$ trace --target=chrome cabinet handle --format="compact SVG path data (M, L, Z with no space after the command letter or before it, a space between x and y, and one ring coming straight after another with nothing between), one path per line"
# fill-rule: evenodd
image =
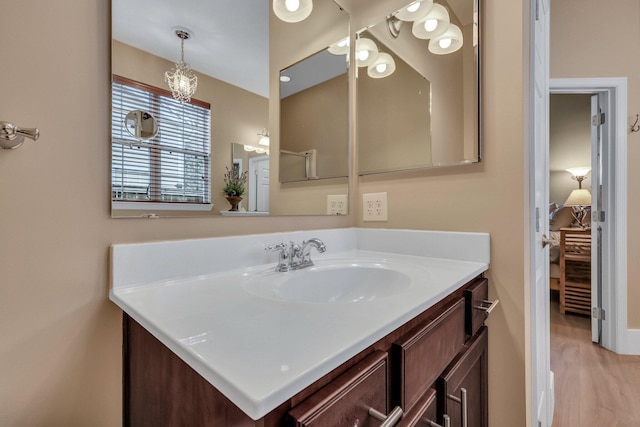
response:
M478 310L484 310L487 318L490 314L495 308L499 303L499 299L497 299L493 301L487 300L480 300L480 305L473 307Z
M462 427L468 427L468 414L467 395L467 391L464 387L460 389L461 397L459 398L454 395L449 394L447 397L452 400L456 402L461 404L462 423Z
M7 149L14 149L19 147L24 141L24 136L35 141L39 138L39 130L36 128L26 129L20 128L6 121L0 121L0 148Z
M428 422L430 427L450 427L450 417L446 414L444 415L443 416L443 425L437 424L436 422L429 420Z
M369 408L369 415L378 420L383 422L380 425L380 427L391 427L395 425L401 418L403 414L403 411L401 407L397 406L388 414L390 415L385 415L373 408Z

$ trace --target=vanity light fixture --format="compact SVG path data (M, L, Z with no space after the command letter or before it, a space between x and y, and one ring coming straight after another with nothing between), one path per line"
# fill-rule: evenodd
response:
M429 13L424 17L418 20L414 21L412 28L412 32L415 37L422 39L428 39L435 38L443 34L448 28L450 24L450 19L449 14L446 8L439 4L434 4Z
M350 44L349 37L347 37L337 42L330 45L327 49L329 53L336 55L341 55L348 54Z
M415 21L425 16L429 13L432 8L434 4L434 0L418 0L413 2L399 10L393 15L398 19L404 21Z
M371 39L365 38L358 38L356 41L355 51L356 59L356 63L358 67L363 67L371 65L376 59L378 55L378 50L376 44Z
M395 61L391 55L387 53L379 52L374 62L367 67L367 74L372 78L382 78L386 77L390 75L395 71L396 67Z
M192 33L184 29L176 29L175 32L176 36L181 39L181 58L180 62L176 63L174 68L166 72L165 73L165 80L168 84L174 98L175 99L181 102L189 102L196 91L197 87L197 77L193 72L188 64L184 60L184 41L189 39L191 37Z
M463 37L462 32L458 26L454 24L450 24L445 32L438 37L432 38L429 42L428 50L432 53L440 55L452 53L460 49L463 44Z
M257 134L259 137L258 145L269 147L270 143L269 134L268 129L264 128L261 132Z
M302 21L308 17L311 13L313 8L313 4L312 0L273 0L273 10L276 16L282 21L290 23L294 23Z

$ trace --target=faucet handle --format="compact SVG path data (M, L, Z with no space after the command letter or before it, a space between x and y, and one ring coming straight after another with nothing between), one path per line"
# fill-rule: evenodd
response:
M273 244L266 247L265 248L266 251L272 251L285 250L287 249L287 245L284 243L281 243L277 244Z

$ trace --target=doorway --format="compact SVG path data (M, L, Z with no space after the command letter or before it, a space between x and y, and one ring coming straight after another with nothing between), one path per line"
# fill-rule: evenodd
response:
M626 175L627 95L626 78L595 78L591 79L550 79L550 94L567 94L598 95L605 110L604 120L607 126L603 127L601 157L597 161L595 154L592 158L592 169L599 178L600 186L593 185L596 199L599 199L600 209L591 213L597 217L593 229L597 230L592 237L595 242L599 237L600 256L595 252L593 258L592 280L599 280L600 293L596 296L602 309L601 332L601 343L605 348L621 354L628 354L627 341L627 299L626 268L627 258L625 241L626 231ZM602 233L597 233L598 227Z

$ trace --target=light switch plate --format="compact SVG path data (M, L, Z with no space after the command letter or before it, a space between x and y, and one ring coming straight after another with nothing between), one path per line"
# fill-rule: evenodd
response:
M388 215L387 192L382 192L380 193L371 193L363 194L363 221L388 221Z
M347 195L327 195L327 215L347 215L348 212L347 207L348 202L347 201Z

